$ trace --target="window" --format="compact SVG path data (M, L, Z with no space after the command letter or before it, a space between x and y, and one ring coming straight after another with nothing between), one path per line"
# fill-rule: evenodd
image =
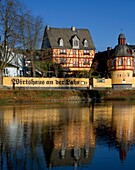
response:
M89 60L88 59L84 59L84 65L88 65L89 64Z
M79 40L77 36L73 36L75 37L72 39L72 46L73 48L77 48L78 50L79 46Z
M127 77L130 77L130 73L127 73Z
M85 38L83 43L84 47L88 47L88 42Z
M73 50L73 54L75 55L76 54L76 50Z
M128 66L131 65L131 61L129 57L127 60L127 64Z
M78 62L77 61L73 63L73 66L78 66Z
M66 58L60 58L60 63L62 64L66 64Z
M117 74L117 77L121 77L121 74Z
M60 49L60 54L66 54L66 49Z
M97 81L97 83L105 83L105 79L104 78L102 79L98 78Z
M78 40L74 40L74 46L79 46L79 44Z
M119 66L122 66L123 65L123 61L122 58L119 58L118 63Z
M113 58L112 63L113 68L115 65L115 60Z
M64 46L64 42L62 38L60 38L58 42L59 46Z
M4 74L8 74L9 72L7 68L4 69Z
M88 50L84 50L84 55L86 55L90 54L90 51Z

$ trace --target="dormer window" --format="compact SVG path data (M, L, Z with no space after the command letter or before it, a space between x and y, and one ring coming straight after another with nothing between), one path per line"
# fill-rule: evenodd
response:
M83 42L84 47L88 47L88 42L85 38Z
M78 49L79 47L79 40L77 36L73 36L75 37L72 39L72 47Z
M58 42L59 46L62 46L60 47L64 46L64 42L62 38L60 38Z

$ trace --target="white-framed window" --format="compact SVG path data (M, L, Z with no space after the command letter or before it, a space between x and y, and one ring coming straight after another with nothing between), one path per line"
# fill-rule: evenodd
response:
M78 49L79 49L79 40L77 36L73 36L75 37L72 39L72 47Z
M83 43L84 47L88 47L88 42L85 38Z
M60 49L60 54L66 54L66 49Z
M118 63L119 66L122 66L123 64L123 59L121 58L119 58Z
M78 46L77 47L79 46L79 41L78 40L74 40L74 46Z
M84 50L84 55L89 55L90 53L90 51L88 50Z
M60 38L58 42L59 46L64 46L64 42L62 38Z
M131 59L129 58L127 58L127 64L128 66L131 65Z

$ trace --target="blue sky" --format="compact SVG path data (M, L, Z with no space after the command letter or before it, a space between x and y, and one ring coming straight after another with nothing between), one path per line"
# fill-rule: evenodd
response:
M97 51L101 51L106 50L107 47L111 47L114 48L117 43L118 36L121 32L125 35L127 43L135 45L135 18L134 20L135 12L135 0L22 0L31 11L34 16L42 16L44 22L44 26L50 25L50 27L65 28L69 28L74 25L77 28L88 28L91 34Z

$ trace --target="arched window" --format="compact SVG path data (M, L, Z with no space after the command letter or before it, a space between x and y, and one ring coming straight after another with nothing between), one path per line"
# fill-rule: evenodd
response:
M64 46L64 42L62 38L60 38L58 42L59 46Z
M88 42L85 38L83 42L84 47L88 47Z
M72 47L78 49L79 47L79 40L77 36L74 36L72 39Z

